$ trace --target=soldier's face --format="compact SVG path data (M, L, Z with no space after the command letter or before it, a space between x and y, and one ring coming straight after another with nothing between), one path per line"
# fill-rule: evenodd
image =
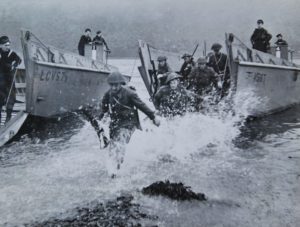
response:
M88 31L84 34L88 37L90 36L90 31Z
M0 46L3 52L4 51L5 52L10 51L10 43L8 43L10 42L3 44Z
M189 57L185 57L184 60L186 62L188 62L192 59Z
M167 61L159 61L158 63L160 66L164 66L166 62Z
M261 23L256 24L258 25L258 28L262 28L263 24Z
M204 69L206 65L205 63L198 63L198 67L201 69Z
M114 83L110 84L111 91L112 93L116 93L120 90L122 85L119 83Z
M170 81L170 88L174 90L175 89L176 89L179 83L179 80L177 79L173 79L175 80Z

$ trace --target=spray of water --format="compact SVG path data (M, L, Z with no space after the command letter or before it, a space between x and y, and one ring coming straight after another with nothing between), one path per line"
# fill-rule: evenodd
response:
M54 216L77 205L84 204L95 199L104 200L114 197L123 190L135 193L136 189L158 180L171 179L186 179L188 185L197 184L195 180L185 177L190 174L210 175L211 166L217 166L232 165L226 161L235 148L232 141L240 132L238 127L245 120L249 103L254 103L255 98L248 94L243 97L237 98L235 108L228 108L229 104L228 100L223 100L216 106L211 106L206 113L190 113L182 117L176 117L172 119L162 119L161 127L155 127L149 119L142 120L143 131L136 131L126 149L125 160L121 167L120 175L113 181L107 173L105 162L107 150L100 150L97 135L88 122L65 144L60 147L61 151L52 153L50 149L58 149L47 146L49 152L19 166L7 166L2 168L0 172L0 226L5 223L16 224L27 223L33 220L39 220ZM207 191L212 190L211 185L207 185ZM45 143L39 149L45 149Z

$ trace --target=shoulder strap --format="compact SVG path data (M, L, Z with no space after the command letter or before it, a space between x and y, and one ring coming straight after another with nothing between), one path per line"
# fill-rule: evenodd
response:
M122 106L128 109L135 109L133 108L132 108L126 105L122 104L119 100L114 97L113 98L110 91L109 96L110 101L112 99L117 103ZM111 112L111 104L109 101L109 107Z
M7 56L9 58L13 51L11 50L10 50Z

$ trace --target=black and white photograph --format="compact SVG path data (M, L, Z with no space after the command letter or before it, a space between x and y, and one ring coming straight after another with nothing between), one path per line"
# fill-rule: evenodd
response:
M0 0L0 227L300 227L300 0L294 0L63 0Z

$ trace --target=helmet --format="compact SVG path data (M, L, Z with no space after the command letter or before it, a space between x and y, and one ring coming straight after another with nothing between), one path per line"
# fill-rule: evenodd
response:
M182 56L182 60L183 59L186 57L191 57L191 55L186 53Z
M0 44L7 44L5 43L10 42L9 38L6 36L1 36L0 39Z
M208 63L207 62L207 60L203 57L199 57L197 61L197 63L204 64Z
M119 72L113 72L108 76L107 81L109 84L113 84L120 83L124 85L126 84L126 80L124 76Z
M157 61L166 61L167 59L167 57L165 56L158 56Z
M168 73L170 74L168 75L165 83L167 84L171 81L175 79L183 78L180 76L180 75L174 72L170 72L172 73Z
M218 43L214 43L211 48L213 50L220 50L222 47L222 45Z

